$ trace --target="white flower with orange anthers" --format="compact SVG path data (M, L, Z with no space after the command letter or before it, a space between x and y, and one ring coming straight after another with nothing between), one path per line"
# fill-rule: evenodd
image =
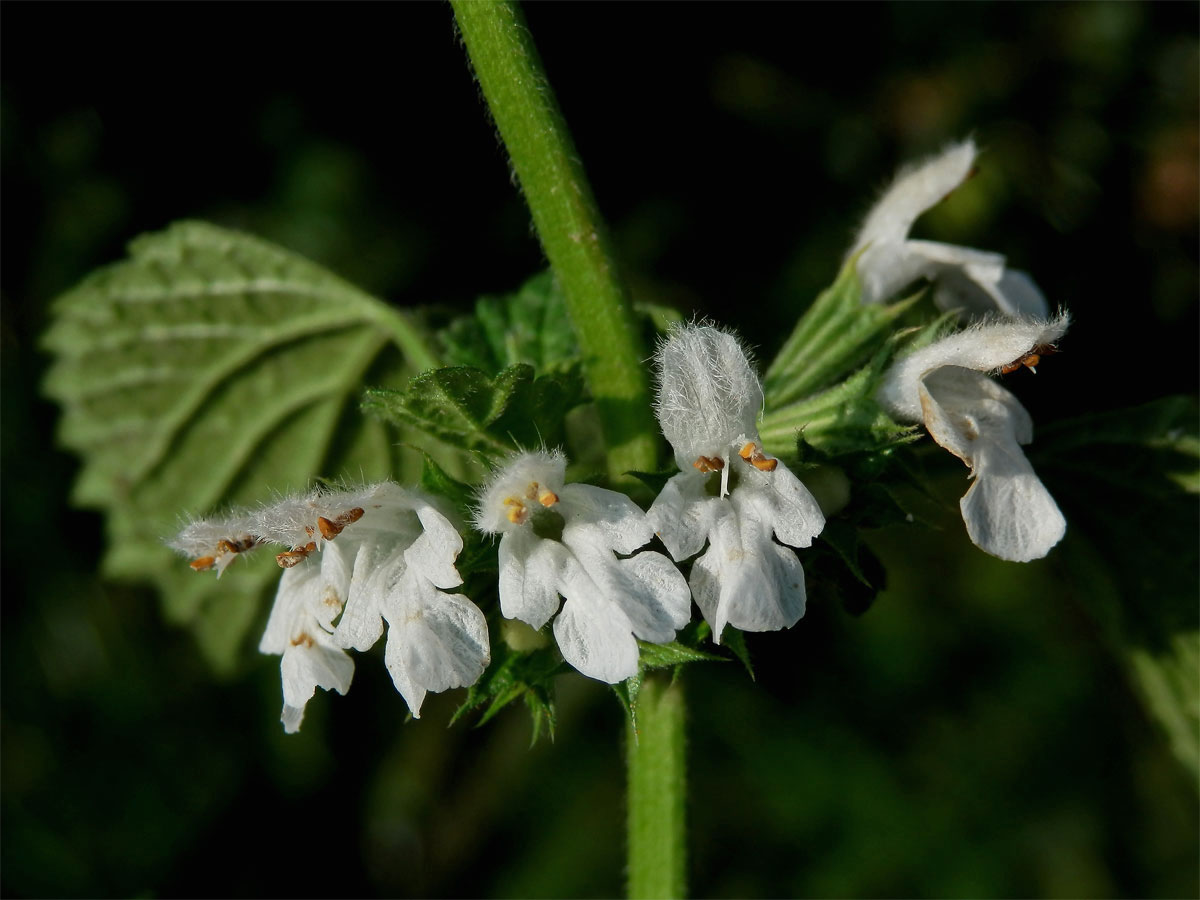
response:
M690 617L690 598L686 581L670 561L659 553L647 551L628 556L653 539L653 532L642 510L623 494L586 484L564 484L566 459L561 452L520 452L498 471L481 491L474 524L482 532L499 535L499 594L502 613L539 629L557 612L553 628L562 657L584 675L614 684L638 672L638 638L655 643L669 642Z
M1032 421L1020 401L988 375L1035 367L1068 328L1069 316L1064 313L1052 319L1011 319L984 323L951 335L896 361L886 374L876 398L897 421L923 423L935 441L969 466L974 483L959 503L970 539L983 550L1002 559L1022 562L1044 557L1065 533L1066 523L1058 507L1033 470L1020 447L1032 441Z
M281 656L284 702L282 720L288 733L298 730L307 702L319 687L344 694L350 685L355 665L345 649L367 650L382 636L384 620L389 624L385 660L396 687L417 718L426 693L474 684L491 659L485 616L464 596L444 592L463 583L454 565L463 541L452 523L423 495L387 482L348 491L321 491L286 499L230 520L243 526L257 545L268 542L286 547L275 558L284 571L259 650ZM198 523L191 524L192 536L200 534Z
M1046 316L1047 306L1043 295L1027 274L1007 268L1004 255L941 243L907 238L916 218L942 200L972 174L977 150L970 138L901 171L866 218L847 258L861 252L857 265L864 303L884 302L922 277L935 283L934 301L943 310L960 310L973 317L997 312L1007 315Z
M673 558L679 562L700 552L707 540L708 550L693 563L689 586L718 643L726 623L747 631L769 631L793 626L805 612L804 572L794 552L771 539L798 548L808 547L824 526L824 517L812 495L784 464L763 454L755 421L763 402L762 389L743 348L734 336L706 324L677 326L655 352L657 387L656 412L664 434L671 444L681 472L670 479L648 512L652 525Z

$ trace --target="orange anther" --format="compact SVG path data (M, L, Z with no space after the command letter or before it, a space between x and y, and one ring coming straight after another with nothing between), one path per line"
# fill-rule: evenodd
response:
M748 442L739 450L739 455L743 460L750 461L751 457L757 453L757 448L754 442Z
M360 507L355 507L338 516L335 523L343 527L358 521L364 514L364 509Z
M766 457L759 453L757 453L748 461L757 469L768 472L775 470L778 464L778 460Z
M318 517L317 523L322 536L327 541L334 539L343 530L342 526L325 517Z
M192 569L196 571L205 571L211 569L216 563L215 557L211 556L204 556L191 561L189 564Z
M545 507L550 507L556 504L559 500L558 495L548 489L544 489L538 496L538 501Z
M293 567L302 561L308 555L302 551L285 551L276 555L277 564L282 568L289 568Z
M508 521L518 525L523 525L528 519L529 514L527 508L521 503L510 508L507 514Z

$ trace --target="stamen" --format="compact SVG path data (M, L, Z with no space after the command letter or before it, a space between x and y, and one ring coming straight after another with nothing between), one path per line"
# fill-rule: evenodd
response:
M741 449L738 455L757 469L766 472L774 471L778 464L778 460L765 456L756 442L747 442Z
M324 516L318 517L317 523L322 536L327 541L333 540L343 529L343 528Z
M692 465L703 474L709 474L724 469L725 465L724 461L721 457L717 456L710 457L701 455Z
M189 563L190 567L195 571L206 571L212 569L216 562L215 556L205 556L195 559Z
M504 505L511 507L507 513L508 520L514 524L521 525L525 524L529 517L529 512L527 507L520 499L513 497L509 497L504 500Z
M559 500L559 496L547 488L538 495L538 501L545 507L550 507L556 504Z
M311 541L302 547L295 547L290 551L286 551L276 555L276 560L278 565L282 568L289 568L293 567L305 559L308 555L316 550L316 543Z

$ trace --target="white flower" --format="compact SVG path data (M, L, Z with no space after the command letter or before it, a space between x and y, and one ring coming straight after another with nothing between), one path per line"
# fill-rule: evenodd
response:
M486 621L480 611L466 597L442 591L462 584L454 565L463 541L448 519L425 496L386 482L348 491L318 490L304 496L288 498L232 519L253 537L253 546L268 542L288 547L275 558L284 571L259 651L280 655L284 698L282 720L288 733L298 730L306 704L318 688L346 693L355 667L346 649L368 650L382 635L385 619L389 625L385 661L395 684L417 718L426 693L472 684L482 673L490 658ZM188 553L207 532L194 522L184 534L189 536ZM227 523L207 523L210 531Z
M623 494L585 484L564 484L566 459L561 452L528 452L515 455L481 491L475 526L485 533L501 534L499 549L499 593L502 613L539 629L558 611L553 630L564 659L583 674L613 684L637 674L638 667L637 638L658 643L670 641L690 617L690 598L686 582L671 561L657 552L644 552L624 558L654 538L644 512Z
M1023 365L1033 368L1067 329L1070 317L1065 312L1050 320L1022 318L984 323L950 336L895 362L886 374L876 397L892 416L901 421L923 423L935 441L969 465L974 483L959 503L970 539L984 551L1008 561L1027 561L1043 557L1065 534L1066 523L1056 504L1037 477L1020 447L1032 441L1032 422L1026 410L1012 394L986 374L1012 370Z
M772 540L772 535L791 547L808 547L824 526L824 518L814 498L784 464L763 455L755 421L763 401L761 386L737 338L708 325L677 326L655 355L658 392L656 410L662 430L674 449L681 472L670 479L648 512L652 526L677 562L699 553L707 540L710 548L694 562L689 585L717 643L726 624L748 631L776 630L794 625L805 612L804 573L794 552Z
M864 303L884 302L921 277L935 282L935 303L943 310L958 309L975 316L998 312L1007 315L1046 316L1047 302L1033 281L1023 272L1007 269L1004 255L941 243L907 239L914 222L924 212L937 204L971 174L976 156L976 146L971 138L901 171L867 217L847 258L863 251L857 265Z

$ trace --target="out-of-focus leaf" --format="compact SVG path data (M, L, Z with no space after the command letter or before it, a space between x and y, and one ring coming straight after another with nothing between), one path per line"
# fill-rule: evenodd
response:
M1200 510L1197 499L1200 444L1197 440L1197 404L1193 398L1171 397L1137 407L1060 422L1040 430L1031 449L1033 464L1067 515L1068 535L1062 549L1068 554L1083 597L1127 662L1134 684L1148 709L1163 726L1178 757L1200 781L1200 656L1196 648L1200 619L1197 597L1200 592Z
M397 383L405 367L396 337L420 341L400 314L311 262L257 238L202 223L184 222L133 241L128 259L97 271L56 301L44 345L55 355L44 389L63 406L59 438L84 459L72 496L76 503L105 510L109 545L103 567L110 576L151 579L160 587L169 618L191 624L208 658L221 668L232 665L265 586L278 575L269 564L240 564L220 581L196 575L161 545L164 537L177 530L182 513L205 514L225 505L258 503L277 491L305 488L317 476L381 479L395 475L394 437L381 423L364 420L354 405L362 381Z

